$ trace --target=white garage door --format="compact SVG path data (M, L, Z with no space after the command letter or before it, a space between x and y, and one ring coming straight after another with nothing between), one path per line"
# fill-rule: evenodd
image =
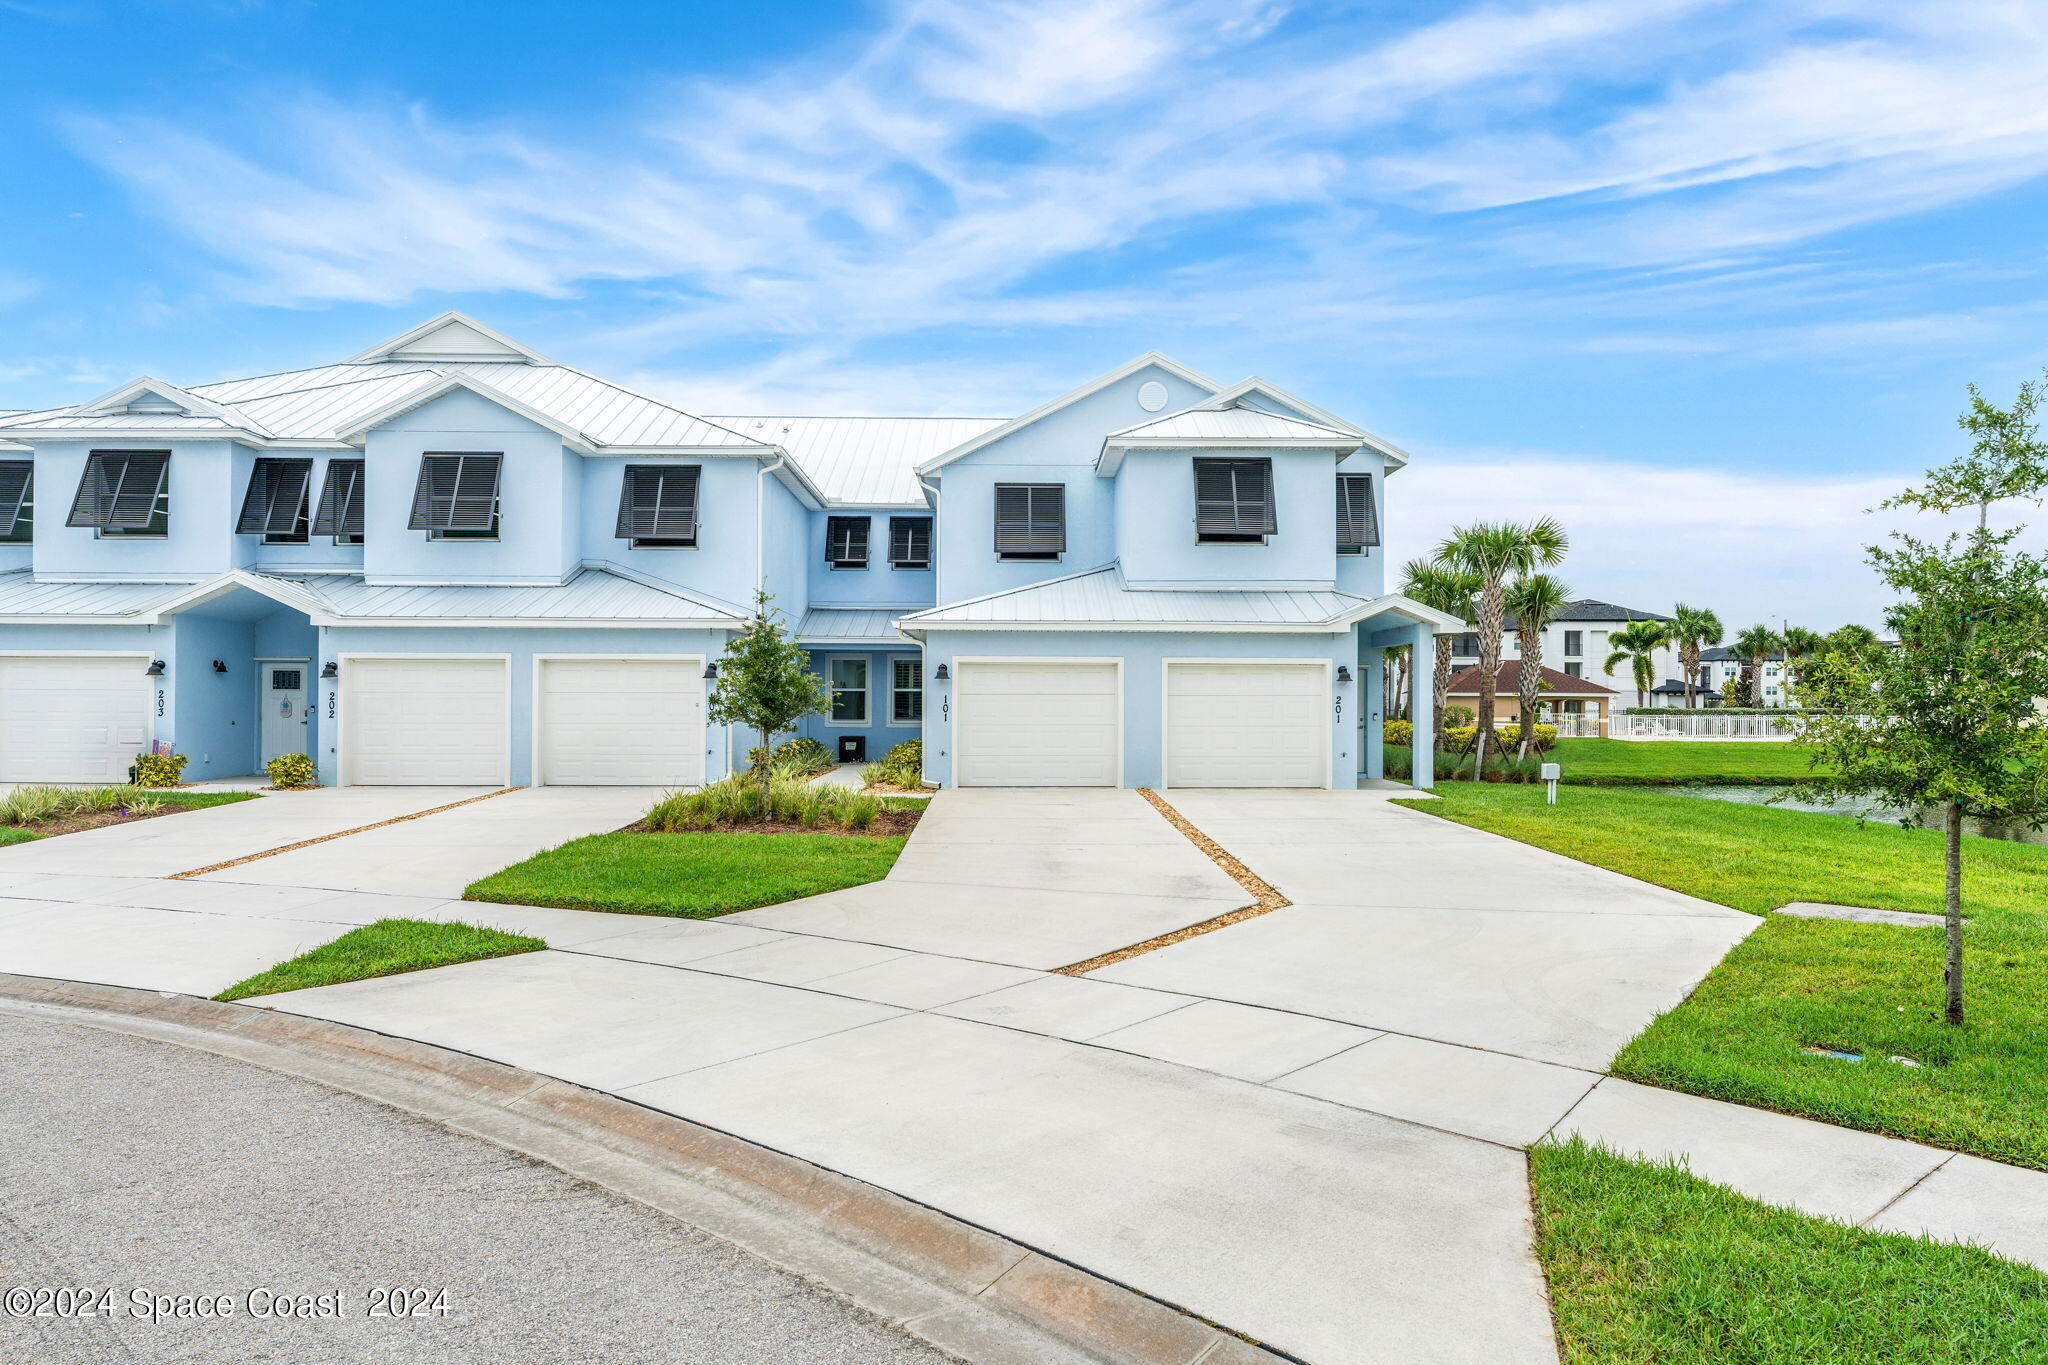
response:
M507 664L500 659L363 659L343 661L345 778L350 785L497 786L507 781Z
M702 660L551 659L542 661L540 675L540 782L553 785L681 786L703 782L705 731Z
M147 746L151 689L144 673L149 661L142 657L108 658L51 656L0 658L0 782L125 782L128 768Z
M1114 663L979 662L958 664L955 688L956 780L961 786L1116 786L1119 780L1120 726L1117 672Z
M1168 664L1167 781L1173 787L1324 787L1328 782L1331 737L1325 667L1321 664L1177 663Z

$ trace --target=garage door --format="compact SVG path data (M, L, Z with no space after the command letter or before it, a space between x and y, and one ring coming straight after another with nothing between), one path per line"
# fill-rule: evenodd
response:
M501 660L445 659L356 659L343 662L345 778L350 785L496 786L507 781L507 664Z
M1038 663L988 662L958 664L955 688L956 780L962 786L1116 786L1119 779L1120 726L1117 671L1113 663Z
M123 782L137 755L147 748L151 690L144 675L149 661L142 656L115 658L50 656L0 658L0 782Z
M681 786L702 783L705 739L703 660L550 659L541 662L540 782L553 785Z
M1322 664L1168 664L1167 781L1173 787L1325 787L1328 782L1331 734L1327 708L1326 669Z

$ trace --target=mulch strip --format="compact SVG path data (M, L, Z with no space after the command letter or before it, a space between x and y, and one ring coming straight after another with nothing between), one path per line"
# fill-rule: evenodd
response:
M126 810L106 811L25 825L14 825L6 827L22 829L41 837L48 837L182 813L202 808L189 807L167 802L167 808L159 811L132 813Z
M1293 903L1230 854L1151 789L1137 790L1162 816L1255 899L1252 904L1141 942L1054 970L1059 974L1076 976L1287 907Z

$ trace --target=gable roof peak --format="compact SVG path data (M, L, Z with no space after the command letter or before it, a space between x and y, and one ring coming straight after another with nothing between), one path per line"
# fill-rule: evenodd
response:
M391 361L495 362L550 365L555 362L462 312L449 310L349 358L348 363Z
M70 410L74 416L100 416L134 412L139 399L151 395L162 403L147 406L144 411L176 411L177 415L215 418L233 427L258 435L269 435L267 429L246 415L181 387L149 376L141 376L99 397Z

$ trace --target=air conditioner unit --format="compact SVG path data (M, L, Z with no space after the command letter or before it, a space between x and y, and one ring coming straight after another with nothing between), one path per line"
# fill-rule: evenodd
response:
M865 762L865 735L843 735L838 738L838 761L844 763L856 763Z

